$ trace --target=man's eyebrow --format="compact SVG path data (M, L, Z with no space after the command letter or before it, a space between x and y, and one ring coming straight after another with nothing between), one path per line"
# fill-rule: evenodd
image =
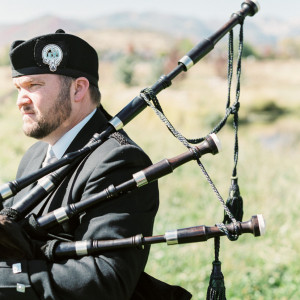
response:
M33 82L42 82L44 81L40 78L26 78L22 80L14 83L15 86L23 85L27 85Z

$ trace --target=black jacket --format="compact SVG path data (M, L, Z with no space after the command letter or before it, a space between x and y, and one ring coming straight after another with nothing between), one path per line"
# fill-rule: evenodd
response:
M133 248L106 252L96 257L88 256L76 259L68 259L52 263L46 260L21 260L22 272L14 274L11 269L12 264L18 261L0 261L0 299L73 299L107 299L111 300L130 299L146 264L149 251L148 246L143 250ZM81 201L105 189L111 184L117 185L132 178L133 174L150 165L151 161L139 147L126 137L126 145L115 138L110 138L95 150L70 174L66 178L54 192L40 203L32 212L39 216L69 203ZM145 237L152 234L154 218L158 208L158 192L157 183L152 183L135 190L123 196L103 202L72 221L67 226L53 229L53 233L58 234L65 232L72 235L74 240L97 239L114 239L133 236L142 233ZM99 109L75 138L66 152L71 152L82 148L90 139L95 132L102 132L107 125L107 120ZM40 168L46 153L48 144L41 142L37 142L25 153L18 170L17 177L23 177ZM19 193L5 205L11 205L24 197L32 186L30 186ZM25 293L15 291L18 283L25 284Z

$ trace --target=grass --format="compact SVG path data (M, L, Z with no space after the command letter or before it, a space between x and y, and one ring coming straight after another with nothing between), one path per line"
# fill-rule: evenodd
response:
M227 290L227 299L235 300L240 299L299 299L300 292L299 263L300 244L299 221L300 201L298 186L299 174L299 158L298 151L300 143L299 110L299 74L294 73L291 78L292 68L300 68L300 61L270 61L265 62L245 61L243 65L243 69L240 116L245 122L239 129L240 152L238 169L240 190L244 201L244 221L250 219L252 215L260 213L264 215L267 225L266 235L256 238L249 234L244 234L234 243L222 237L220 257ZM206 61L189 71L188 75L183 81L174 81L173 86L161 93L159 97L166 114L178 129L188 137L202 136L207 134L216 120L224 114L227 87L225 80L216 76L214 65ZM196 163L191 161L159 181L161 201L154 229L154 235L163 234L169 230L200 225L214 225L223 219L223 209ZM183 286L193 294L193 299L205 299L213 257L213 239L203 243L197 243L173 246L162 244L153 245L148 262L146 271L156 277L171 284ZM13 179L22 152L34 141L24 138L20 130L20 122L12 96L2 97L11 93L6 83L1 94L0 126L1 156L0 181L5 182ZM126 126L126 130L146 151L154 162L175 156L187 150L173 137L148 107L147 109ZM201 160L224 199L227 199L233 162L233 132L230 126L225 126L218 135L223 147L222 152L214 156L206 154ZM114 67L106 63L99 67L105 75L100 82L104 104L112 114L115 114L137 95L144 86L125 87L121 84L116 84L112 75L116 73ZM274 119L261 118L259 106L271 101L288 112ZM6 78L7 72L2 70L0 74Z

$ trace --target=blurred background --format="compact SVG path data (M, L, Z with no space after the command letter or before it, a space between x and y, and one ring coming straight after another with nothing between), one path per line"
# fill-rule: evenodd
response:
M300 3L292 0L282 1L266 0L261 2L261 11L253 17L247 17L244 26L244 49L242 62L240 123L239 132L240 151L238 169L240 190L244 201L244 221L250 219L252 215L263 214L267 224L266 236L256 238L249 234L242 235L235 243L225 237L221 239L220 257L227 291L227 299L300 299L300 268L299 264L300 238L299 228L300 194L297 187L299 178L300 112L299 96L300 88ZM24 137L21 128L21 119L15 104L16 92L11 82L8 54L11 42L17 39L27 39L42 34L55 32L59 28L85 39L98 50L100 61L100 85L103 105L112 115L116 114L144 88L153 85L162 74L166 74L174 68L181 57L201 40L210 36L226 23L232 14L240 9L242 0L180 1L175 0L129 1L49 1L45 2L29 0L18 3L2 0L0 18L0 184L14 179L19 160L24 152L35 140ZM227 66L228 36L225 36L208 55L187 72L177 77L169 88L161 92L158 96L167 117L184 136L192 138L205 136L224 117L228 91ZM200 225L213 225L223 220L223 209L196 163L191 161L159 181L161 202L154 229L154 235L160 235L169 230ZM214 254L213 239L206 242L172 246L161 244L152 246L146 272L171 284L183 286L193 294L193 299L205 299ZM125 127L132 138L146 150L153 162L178 155L186 150L169 132L151 109L147 108ZM218 134L222 144L222 152L216 156L206 155L201 160L224 199L228 197L233 165L233 153L234 133L231 116L226 125ZM239 26L234 28L235 64L238 44ZM234 73L231 97L235 101L236 77Z

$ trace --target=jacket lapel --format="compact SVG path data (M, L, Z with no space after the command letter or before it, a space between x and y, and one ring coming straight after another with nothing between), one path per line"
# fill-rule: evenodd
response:
M85 125L77 135L66 151L65 154L71 152L76 151L84 147L89 141L93 136L96 133L101 133L108 125L108 121L104 115L98 107L96 111L96 112L86 125Z
M68 148L64 154L76 151L84 147L89 141L96 132L100 133L106 128L108 123L105 117L99 109L97 109L94 115L89 121L81 130L77 135ZM61 205L65 205L68 203L53 203L54 199L53 197L57 191L54 191L48 196L40 202L32 212L37 215L41 215L45 212L51 211L56 208L60 207ZM60 185L65 185L64 179ZM67 188L66 186L63 188L64 192ZM62 197L58 197L61 202L63 194ZM53 202L48 200L53 199Z
M46 155L48 145L45 143L40 143L33 153L32 154L29 160L30 161L26 161L26 165L20 165L19 173L22 174L17 178L28 176L32 174L41 168L42 163ZM32 188L32 187L36 185L36 181L23 189L17 194L16 199L20 199L27 195L28 193Z

